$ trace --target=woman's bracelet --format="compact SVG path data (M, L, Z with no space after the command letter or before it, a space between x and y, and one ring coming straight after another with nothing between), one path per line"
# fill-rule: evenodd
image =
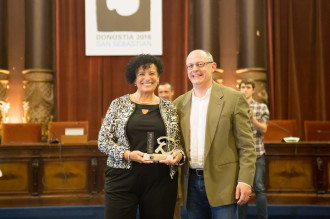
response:
M129 150L128 155L127 161L130 161L130 152Z

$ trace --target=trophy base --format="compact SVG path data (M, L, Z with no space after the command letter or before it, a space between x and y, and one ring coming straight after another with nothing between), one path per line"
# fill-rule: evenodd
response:
M170 159L173 159L173 156L172 155L160 154L144 154L143 159L143 160L150 161L156 161L154 162L158 161Z

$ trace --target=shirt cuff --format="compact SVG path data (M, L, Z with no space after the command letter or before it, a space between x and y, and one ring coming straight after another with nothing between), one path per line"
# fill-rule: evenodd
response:
M253 187L248 184L243 182L237 182L240 183L244 184L250 187L251 188Z

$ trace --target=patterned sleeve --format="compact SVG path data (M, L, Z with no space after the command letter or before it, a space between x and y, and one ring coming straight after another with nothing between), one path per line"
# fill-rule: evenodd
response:
M172 103L170 106L170 112L169 114L171 118L171 128L172 136L171 136L174 140L173 150L176 151L180 152L182 154L182 158L179 164L180 166L184 164L185 160L185 154L183 150L183 144L182 140L181 131L179 123L179 119L176 108L175 107Z
M261 114L262 122L263 122L267 124L268 124L268 121L270 117L270 114L268 108L266 104L262 104L262 116Z
M116 135L117 124L118 116L118 111L117 111L119 103L118 98L111 103L111 104L104 119L103 123L98 136L98 149L109 156L109 158L115 161L119 161L123 160L123 155L126 148L125 146L121 145L118 144L118 139Z

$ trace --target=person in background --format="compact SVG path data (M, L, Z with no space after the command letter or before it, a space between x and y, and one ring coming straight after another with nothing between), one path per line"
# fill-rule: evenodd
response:
M162 82L164 83L160 83L158 87L158 93L159 97L172 102L173 97L174 95L174 91L173 87L170 83L166 82ZM181 202L182 196L180 179L181 175L181 169L179 166L178 171L178 189L177 200L176 202L174 215L173 219L180 219L181 217Z
M250 79L243 79L239 86L240 91L245 94L248 103L250 108L249 114L250 118L250 122L256 149L257 159L255 165L256 170L255 172L254 181L253 185L256 197L256 205L258 216L261 219L268 218L267 206L266 191L264 184L265 174L265 150L263 140L263 135L267 130L267 126L269 118L269 112L268 108L266 104L256 102L253 98L253 94L255 93L255 82ZM242 219L246 218L248 204L245 204L238 207L238 218Z
M212 74L216 69L216 65L211 54L203 50L195 50L190 53L186 59L186 65L188 77L193 85L193 89L180 96L173 102L177 108L183 138L185 145L185 151L187 158L187 162L182 167L182 192L183 206L187 209L188 219L218 219L220 218L228 219L237 217L237 204L246 204L250 197L255 168L256 156L252 132L249 123L249 107L243 94L231 88L215 83L212 78Z
M98 137L98 147L100 151L108 155L107 164L106 177L104 189L105 197L105 218L116 218L135 219L137 214L137 208L139 205L140 219L146 219L158 218L165 219L172 219L177 195L177 166L182 165L185 159L183 149L181 143L181 136L178 124L178 118L176 109L172 103L164 100L155 95L155 90L159 82L159 78L163 71L163 65L160 59L150 55L143 54L132 58L127 65L125 74L127 82L136 86L136 91L113 100L107 112ZM147 132L154 132L154 140L153 151L158 147L156 139L165 135L174 141L167 141L166 147L169 151L173 151L173 158L164 160L157 162L148 161L142 158L147 151Z
M160 83L158 87L158 93L159 97L160 97L164 99L172 102L172 99L174 95L174 91L172 86L171 84L167 82L162 82L164 83Z

